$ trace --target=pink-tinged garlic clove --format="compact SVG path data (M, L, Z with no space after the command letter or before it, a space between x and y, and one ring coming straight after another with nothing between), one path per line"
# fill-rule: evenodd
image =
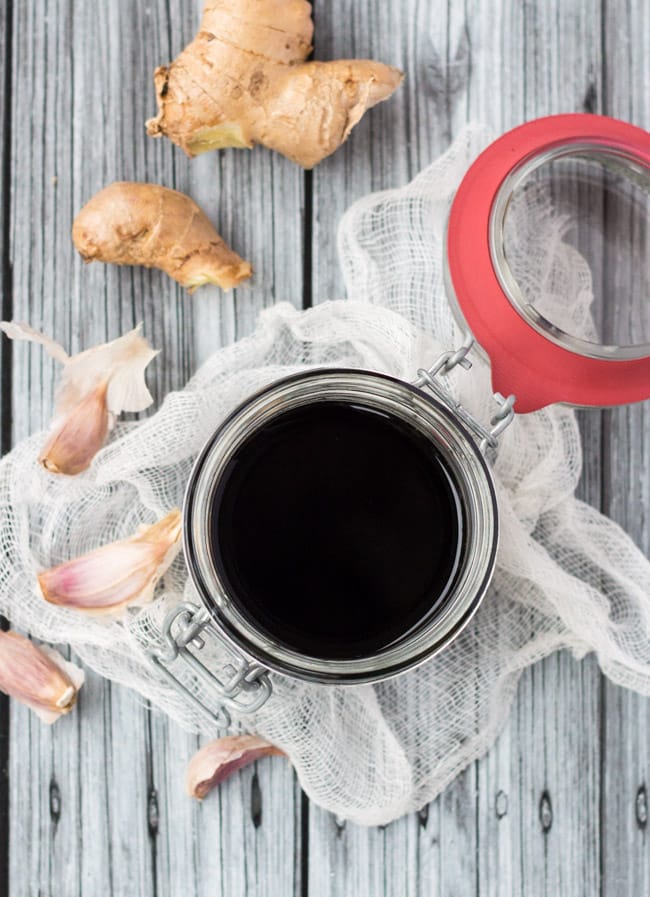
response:
M238 735L220 738L205 745L193 756L188 766L186 776L186 787L189 795L201 800L213 789L239 769L248 765L261 757L273 755L286 756L285 752L260 737L252 735Z
M27 638L15 632L0 632L0 690L15 698L30 708L44 721L51 724L72 709L76 701L78 692L84 680L83 671L71 662L67 661L55 650L46 646L38 647Z
M24 323L13 322L0 322L0 328L10 339L34 342L43 346L51 357L64 366L57 396L57 415L53 422L51 434L39 460L49 472L74 475L88 468L94 456L102 446L117 417L124 411L136 412L146 409L153 401L145 382L145 369L157 354L140 335L140 325L117 339L71 356L55 341Z
M64 416L59 423L54 422L54 429L39 458L40 463L51 473L74 475L88 468L97 452L103 446L112 421L106 405L107 383L104 382L89 393Z
M39 574L38 579L41 594L48 602L92 614L116 614L131 604L143 605L152 600L156 583L169 567L180 549L181 529L181 513L175 509L154 525L142 527L140 532L131 538L111 543Z

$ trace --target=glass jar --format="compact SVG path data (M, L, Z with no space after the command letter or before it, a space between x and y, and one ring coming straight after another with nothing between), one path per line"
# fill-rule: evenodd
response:
M485 455L516 412L529 413L553 402L592 406L618 404L650 397L650 352L646 340L635 346L599 345L561 330L531 305L510 267L506 245L506 217L516 192L530 173L557 159L597 160L647 188L650 169L650 134L630 125L596 115L566 115L537 120L512 131L492 144L472 165L457 192L449 216L445 265L448 296L468 336L462 347L446 352L412 384L372 371L321 369L281 380L246 400L216 431L197 460L188 485L184 509L184 546L188 569L202 604L182 603L169 614L162 629L162 646L151 647L149 657L170 682L207 715L227 726L232 709L240 715L257 711L272 693L272 671L312 682L340 685L378 681L413 668L441 650L466 626L484 597L494 570L498 539L498 511L492 474ZM363 408L412 433L436 456L453 482L463 524L450 548L460 558L442 602L432 594L430 611L389 643L348 657L305 651L273 632L249 611L215 552L213 522L223 485L242 448L259 434L299 409ZM490 359L497 409L489 425L478 421L452 398L439 377L458 365L471 367L467 357L475 342ZM225 645L233 661L218 671L200 659L206 636ZM196 688L178 670L184 664L202 688ZM215 701L205 701L206 684ZM327 490L326 478L318 488Z

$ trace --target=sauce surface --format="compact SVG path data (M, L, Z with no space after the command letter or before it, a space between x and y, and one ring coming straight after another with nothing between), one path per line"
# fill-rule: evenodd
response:
M457 488L435 446L409 424L364 406L323 401L286 412L256 431L235 453L216 488L211 509L211 550L216 568L240 611L275 639L303 654L324 659L350 659L370 655L397 642L439 609L449 592L459 568L463 537L462 516Z

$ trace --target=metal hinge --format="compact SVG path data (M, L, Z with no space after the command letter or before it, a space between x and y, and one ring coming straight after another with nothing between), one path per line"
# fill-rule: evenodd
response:
M250 661L224 640L215 626L208 611L190 602L183 602L168 613L161 627L162 647L146 649L147 657L181 696L188 701L214 724L221 728L228 728L231 724L231 710L240 716L254 713L264 705L273 692L268 670ZM221 678L200 659L201 652L205 651L207 639L213 639L220 649L228 651L230 661L223 666ZM198 696L204 693L215 698L214 705Z
M429 369L418 369L418 378L413 384L418 387L428 387L438 400L444 403L478 438L480 450L484 454L490 449L495 449L498 444L498 438L514 419L515 414L514 407L516 398L513 394L505 398L499 393L494 393L494 399L498 406L498 410L491 419L489 429L479 421L458 401L454 397L441 379L458 365L467 371L473 365L467 356L474 345L474 338L468 337L458 349L443 352Z

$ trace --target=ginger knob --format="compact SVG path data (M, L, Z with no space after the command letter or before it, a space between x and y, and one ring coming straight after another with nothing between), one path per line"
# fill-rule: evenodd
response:
M309 170L341 145L368 108L391 96L404 77L398 69L372 60L305 61L311 51L313 28L310 3L300 0L205 0L201 25L195 38L169 66L160 66L153 75L160 112L146 124L150 136L165 135L192 156L209 150L230 147L251 148L256 142L279 152Z
M138 265L159 268L191 292L201 285L212 283L227 291L252 275L252 266L229 248L199 206L183 193L151 183L115 182L95 194L76 216L72 230L73 243L86 262L99 261L123 265Z

